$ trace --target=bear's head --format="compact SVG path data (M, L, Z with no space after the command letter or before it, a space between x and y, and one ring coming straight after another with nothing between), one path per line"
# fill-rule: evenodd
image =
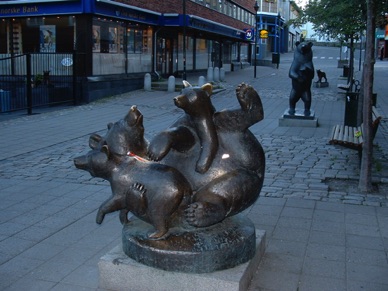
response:
M305 43L307 42L296 42L295 56L297 57L301 57L306 61L312 61L313 54L312 53L312 49L313 43L311 42Z
M149 161L142 158L133 154L123 155L118 155L112 152L108 145L105 144L98 149L93 149L84 155L74 158L74 164L77 169L85 170L90 173L92 177L96 177L111 181L112 175L119 172L123 167L128 170L135 164L140 160L143 164Z
M117 122L108 124L108 133L103 137L97 134L90 135L89 146L93 149L101 149L103 145L108 145L111 153L116 155L125 156L129 151L139 156L145 156L147 151L148 143L144 137L143 116L136 106L132 106L125 117Z
M182 109L191 116L202 116L205 114L212 114L216 111L211 102L211 98L213 87L210 83L205 84L201 87L194 87L190 85L187 81L183 81L184 85L184 89L182 90L180 95L174 98L174 102L177 107Z
M109 150L108 146L104 145L99 149L95 149L90 151L86 154L75 158L74 160L74 164L77 169L88 171L93 177L97 177L107 179L110 175L112 170L113 162L109 157Z
M298 78L301 80L311 80L314 76L314 68L312 58L313 60L313 53L312 49L313 43L311 42L305 43L307 42L296 42L296 48L294 52L294 59L292 64L290 68L290 78Z

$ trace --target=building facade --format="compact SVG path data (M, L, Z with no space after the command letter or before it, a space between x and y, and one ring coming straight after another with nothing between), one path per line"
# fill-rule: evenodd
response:
M144 73L151 73L155 77L181 76L187 72L206 70L210 67L222 67L227 71L234 70L242 62L251 62L254 39L251 34L256 23L254 5L256 1L233 0L169 0L161 1L129 0L29 0L0 1L0 57L27 53L48 54L55 54L48 63L44 57L35 59L41 64L42 70L51 71L51 74L60 74L65 59L62 54L75 52L81 57L77 64L77 71L84 79L81 101L87 102L103 97L143 87ZM269 39L261 40L262 51L284 52L285 33L284 20L279 13L278 0L260 0L260 29L273 27ZM67 66L72 62L66 61Z

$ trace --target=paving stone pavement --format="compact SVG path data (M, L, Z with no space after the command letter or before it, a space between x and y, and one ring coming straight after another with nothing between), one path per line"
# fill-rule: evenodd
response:
M253 79L253 67L226 74L226 81L221 83L223 90L212 97L215 106L218 110L238 106L233 90L243 81L255 87L263 101L265 119L251 128L266 152L266 174L261 196L255 204L244 212L258 227L267 231L267 246L265 254L248 290L388 290L388 168L387 127L388 106L386 98L387 86L384 80L388 70L388 62L376 63L375 85L378 95L378 109L384 117L374 142L373 181L377 191L369 194L362 193L357 189L359 174L358 156L356 151L328 144L328 137L333 125L343 122L345 97L337 92L336 84L340 82L336 60L315 63L328 74L330 88L313 88L313 105L319 124L317 128L279 127L278 120L287 107L291 83L287 75L293 54L284 54L279 69L258 66L258 78ZM121 242L121 227L117 214L108 215L102 225L95 224L96 209L110 194L109 184L73 167L73 158L88 151L88 138L91 133L104 133L108 122L116 121L124 116L131 105L136 105L143 112L147 139L151 139L154 134L169 126L182 112L173 106L174 93L138 90L82 106L45 110L40 108L41 114L29 116L18 113L0 116L0 190L0 290L99 290L97 263L100 257ZM190 83L196 83L198 75L189 76Z

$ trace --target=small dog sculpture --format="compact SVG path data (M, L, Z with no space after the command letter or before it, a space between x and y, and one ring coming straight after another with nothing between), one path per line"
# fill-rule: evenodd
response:
M320 83L322 82L322 78L326 79L325 80L325 82L327 82L326 73L322 71L319 69L317 71L318 81L316 81Z

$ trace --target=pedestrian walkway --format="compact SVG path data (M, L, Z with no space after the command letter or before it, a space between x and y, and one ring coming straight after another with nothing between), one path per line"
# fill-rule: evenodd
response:
M245 82L255 87L262 99L265 115L265 119L251 128L266 152L266 174L261 196L255 204L244 212L254 223L257 229L266 230L267 242L265 254L248 290L276 291L347 290L388 290L388 174L387 123L388 105L383 94L388 88L381 75L376 74L375 84L378 91L378 109L384 117L374 142L373 181L377 191L368 195L357 190L359 174L357 151L327 144L332 125L342 123L344 118L344 96L337 93L337 84L340 73L335 59L318 65L328 74L329 88L313 88L313 108L320 124L317 128L279 127L278 120L287 108L291 83L287 73L293 57L291 53L282 55L279 69L271 67L257 67L257 78L253 79L253 67L226 74L226 80L220 84L224 90L211 97L217 110L238 106L234 90L239 83ZM11 118L0 117L0 190L0 290L99 290L97 263L101 257L121 242L121 226L117 213L107 215L102 225L95 224L96 208L111 195L108 183L74 168L73 158L88 151L88 140L91 133L105 134L107 123L121 119L133 104L143 113L146 136L149 140L159 131L169 126L183 112L174 106L172 99L177 93L138 90L81 106L49 111L31 116L24 115ZM188 81L195 84L199 75L188 75ZM386 66L377 68L385 71L388 67L388 61Z

